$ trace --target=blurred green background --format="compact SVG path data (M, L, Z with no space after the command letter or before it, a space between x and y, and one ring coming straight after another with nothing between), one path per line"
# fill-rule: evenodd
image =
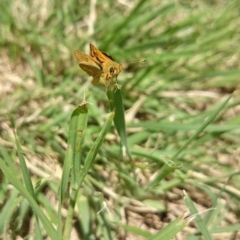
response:
M0 62L0 160L19 169L17 178L22 181L22 171L19 165L13 131L17 129L23 152L33 183L36 188L36 198L53 224L59 201L58 192L67 145L69 122L72 111L86 97L89 117L83 145L83 156L86 156L107 119L110 110L104 86L93 86L86 73L79 68L72 52L76 49L89 53L89 43L93 43L98 49L111 55L117 62L122 63L124 70L117 78L122 90L129 147L134 161L120 157L120 141L114 125L106 137L82 186L76 206L70 239L149 239L174 220L190 211L190 206L183 199L183 188L188 194L199 212L214 207L201 215L204 229L193 221L184 229L176 232L177 239L196 239L207 230L210 239L238 239L240 187L239 175L240 119L240 97L239 92L240 70L240 30L240 4L238 0L228 1L179 1L133 0L105 1L89 0L52 1L0 0ZM0 212L0 236L15 240L19 235L24 239L36 239L33 214L28 202L23 200L3 171L1 173ZM48 239L43 229L37 239ZM105 202L111 214L104 210L98 214ZM62 212L63 220L67 214L67 206L63 207ZM127 64L145 59L145 64ZM161 236L154 239L168 239Z

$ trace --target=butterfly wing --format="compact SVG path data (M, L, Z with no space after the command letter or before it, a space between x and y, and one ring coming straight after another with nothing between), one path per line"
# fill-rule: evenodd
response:
M102 71L101 65L96 62L92 57L80 51L76 50L75 49L74 54L79 64L80 68L81 68L89 75L94 77L95 75L99 75Z
M110 61L111 62L114 60L111 57L97 49L94 45L90 44L90 53L91 57L95 59L97 61L102 64L102 63L106 62L105 63Z
M100 68L96 65L94 65L90 63L86 62L81 62L83 63L79 63L79 67L85 71L89 76L93 76L94 78L94 76L100 74L98 73L102 73L101 68Z

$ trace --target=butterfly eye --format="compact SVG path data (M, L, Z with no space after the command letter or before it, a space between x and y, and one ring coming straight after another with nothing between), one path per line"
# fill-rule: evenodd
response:
M116 70L112 67L109 68L110 73L114 73L115 71Z

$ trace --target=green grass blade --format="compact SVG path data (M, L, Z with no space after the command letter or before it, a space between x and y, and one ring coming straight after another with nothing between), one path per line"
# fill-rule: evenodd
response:
M66 193L69 180L70 172L70 171L72 167L74 168L73 173L74 181L74 185L77 185L77 181L79 174L81 163L81 151L83 140L84 135L84 131L86 127L88 116L88 111L86 105L87 104L81 104L74 110L72 114L70 119L69 130L68 147L64 162L63 173L61 185L61 197L62 201L65 193Z
M91 221L92 223L91 214L91 209L89 204L89 200L84 196L81 196L77 202L77 204L78 210L80 215L84 221L81 221L81 227L83 239L85 239L94 240L95 238L93 233L92 233L93 231Z
M16 142L18 155L20 163L22 174L22 175L26 188L28 191L32 196L33 197L35 197L33 185L31 179L28 168L27 167L24 156L23 157L23 152L21 148L21 147L17 134L17 132L15 132L15 140Z
M88 153L82 170L80 171L78 179L78 186L82 186L81 185L84 179L91 167L96 157L98 151L111 127L112 121L114 117L114 112L112 112L109 116L106 122L94 143ZM73 188L72 191L70 198L71 199L68 210L68 213L65 225L64 233L63 234L65 240L69 237L71 229L74 210L75 205L78 194L79 189Z
M128 16L128 17L124 19L117 28L118 32L122 31L123 29L127 27L127 26L131 21L131 19L135 17L138 12L144 4L147 1L143 0L140 0L138 3L132 11ZM115 41L114 40L117 36L118 35L114 33L113 32L105 43L105 46L108 47L108 45L112 43L112 42L116 42L118 39Z
M84 137L87 125L88 117L88 109L86 103L85 104L81 104L77 109L75 109L72 115L70 122L70 133L69 135L70 139L69 145L71 146L73 153L73 184L74 188L78 188L79 179L81 164L83 163L82 154L82 147L84 139Z
M173 239L176 235L178 233L184 229L188 224L189 222L188 220L184 220L180 218L177 218L166 226L166 227L161 230L154 236L148 239L151 240L169 240Z
M4 234L7 235L7 231L10 223L11 221L11 217L13 214L15 210L15 209L20 203L23 199L22 197L18 197L18 191L14 189L11 193L6 204L5 204L1 210L0 217L0 235Z
M31 205L32 209L36 215L37 216L38 216L42 223L47 233L51 238L52 239L57 239L56 231L51 223L38 205L37 203L31 194L24 186L16 177L12 172L10 168L6 165L2 159L0 159L0 167L4 174L13 185L21 194L24 198L26 198L30 205Z
M73 185L72 194L71 198L72 200L69 206L67 218L64 231L64 236L68 236L69 234L70 223L73 216L73 211L75 204L76 197L78 192L79 185L80 169L82 160L81 155L82 146L84 138L84 132L87 126L88 112L87 106L85 102L82 102L73 112L70 119L69 130L68 146L64 162L62 177L60 192L60 198L61 200L59 204L58 213L58 228L57 230L59 238L62 234L62 221L61 208L63 202L64 196L67 192L67 189L69 185L71 171L71 167L73 169L72 174L72 179Z
M128 146L128 144L126 131L125 116L123 102L121 90L118 86L114 86L114 88L107 91L107 95L109 100L110 107L113 112L113 110L115 111L114 124L119 135L121 140L122 146L122 154L124 157L126 152L131 161L132 159L131 153Z
M113 112L111 112L107 120L98 136L90 150L87 155L84 165L83 169L80 174L79 185L81 185L81 184L84 179L86 175L90 169L96 157L97 153L103 142L105 138L111 127L112 121L115 115L115 113Z
M193 203L191 199L185 191L185 195L184 200L189 209L189 210L193 216L194 214L194 218L196 221L196 223L198 227L204 238L204 239L209 240L213 239L212 238L210 233L207 228L207 227L201 217Z
M174 161L186 148L207 126L214 120L221 110L223 110L226 105L230 99L231 98L231 94L216 110L212 112L212 113L209 117L197 130L184 144L173 156L171 161ZM157 184L163 179L175 170L177 166L174 169L173 167L168 165L164 165L160 170L149 186L153 186ZM177 160L176 164L178 163L180 164L179 160L178 162Z

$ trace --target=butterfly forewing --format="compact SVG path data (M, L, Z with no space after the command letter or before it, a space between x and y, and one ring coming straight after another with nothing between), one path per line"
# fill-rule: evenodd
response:
M96 60L101 63L112 61L112 58L106 54L103 53L97 49L94 45L90 44L90 55Z

